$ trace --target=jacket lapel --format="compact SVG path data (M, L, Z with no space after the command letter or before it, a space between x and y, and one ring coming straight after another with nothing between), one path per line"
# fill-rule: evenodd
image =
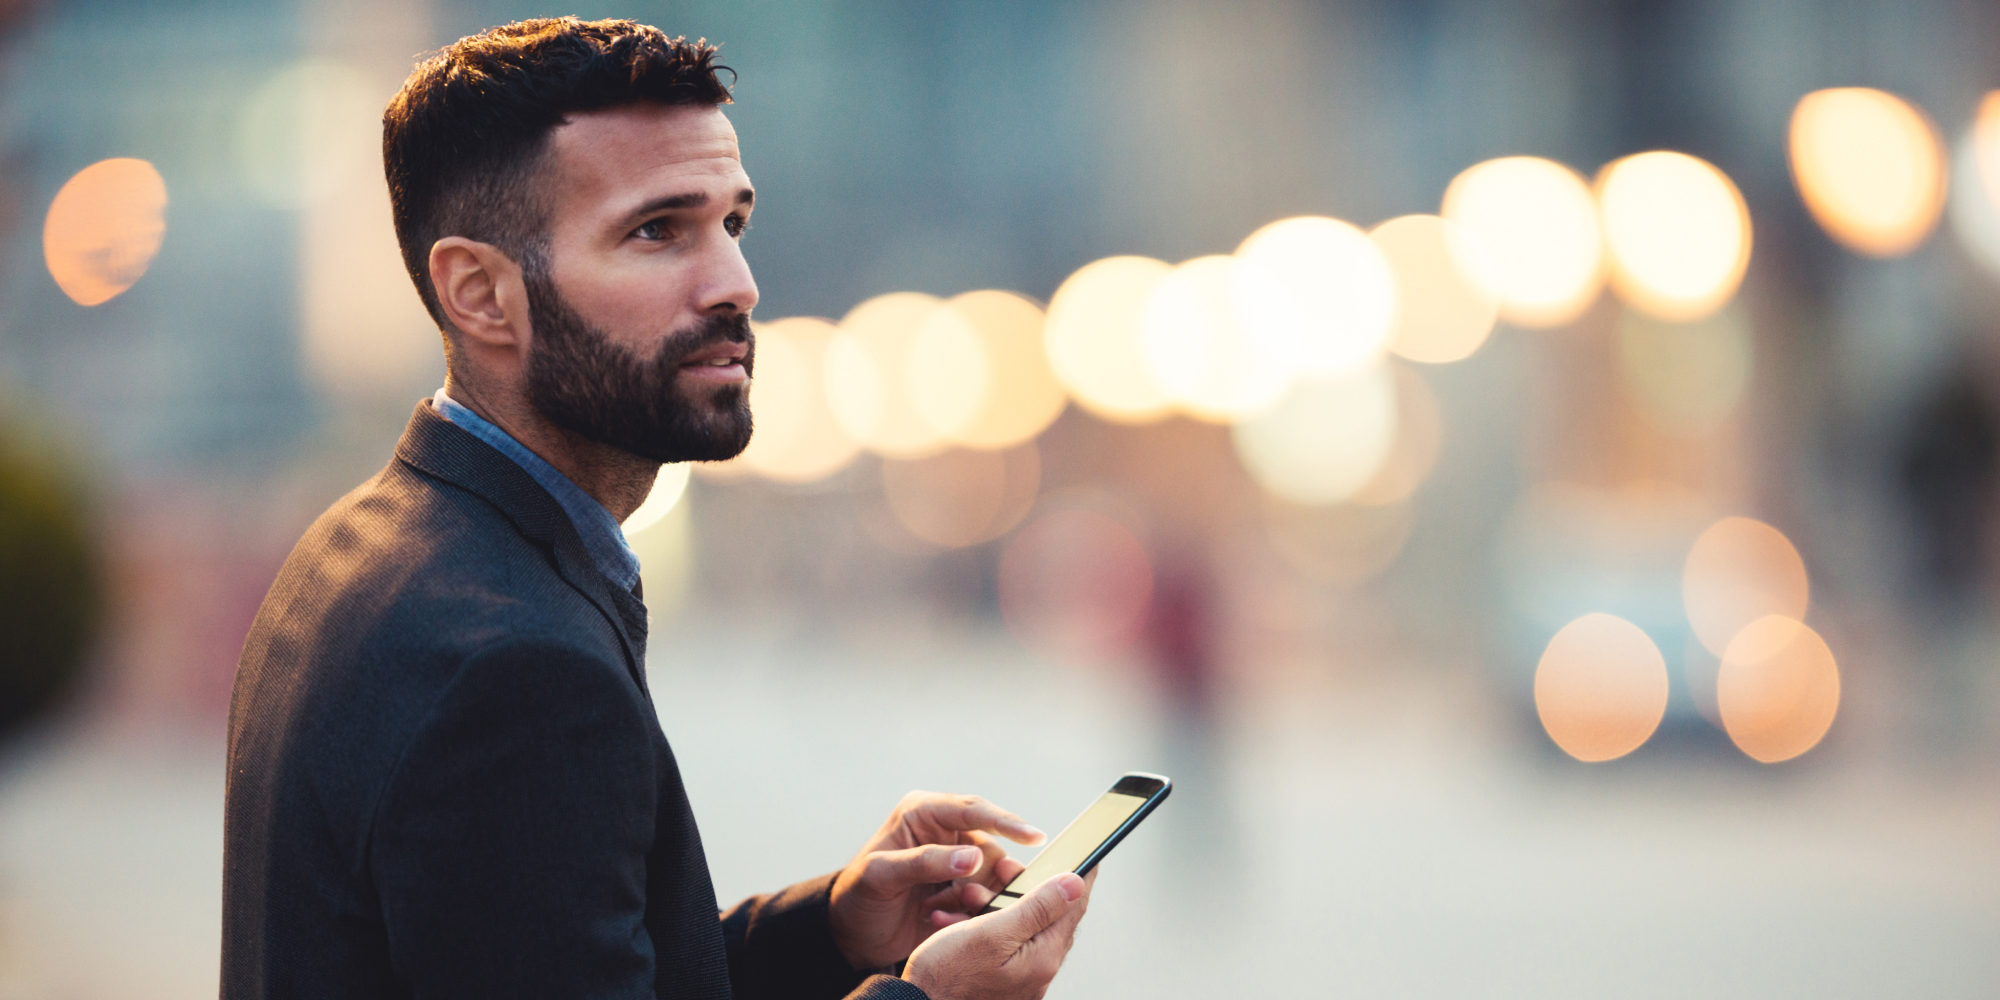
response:
M489 501L511 520L525 537L550 550L557 573L596 607L617 632L627 658L629 671L643 692L646 688L644 665L646 623L643 605L628 591L620 601L619 588L595 569L574 527L558 503L524 470L506 455L438 415L427 400L419 403L396 449L397 459L420 471L459 486Z

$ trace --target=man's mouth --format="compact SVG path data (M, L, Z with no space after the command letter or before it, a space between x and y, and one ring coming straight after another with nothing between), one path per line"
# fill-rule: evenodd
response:
M689 377L706 382L731 383L746 380L747 374L741 361L749 354L749 344L731 341L724 341L694 352L684 359L679 368Z

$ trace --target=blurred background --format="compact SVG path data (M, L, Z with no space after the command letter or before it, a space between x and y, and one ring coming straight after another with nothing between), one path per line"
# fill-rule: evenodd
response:
M722 43L759 210L744 246L761 284L756 442L740 460L670 470L627 530L645 565L655 690L726 902L837 867L911 787L980 792L1055 830L1126 769L1172 774L1175 797L1105 865L1090 917L1052 997L1179 996L1310 990L1362 996L1992 996L2000 986L2000 851L1994 577L2000 450L2000 9L1964 1L1492 0L607 3L572 12L512 0L0 1L0 866L0 997L210 997L217 984L224 717L239 644L282 559L313 517L384 464L413 405L442 382L439 342L398 264L379 165L379 113L418 55L497 22L552 13L631 17Z

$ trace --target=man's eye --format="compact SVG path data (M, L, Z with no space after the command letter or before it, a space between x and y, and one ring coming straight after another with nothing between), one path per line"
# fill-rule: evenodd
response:
M660 219L644 223L635 230L633 235L643 240L654 241L665 239L667 235L664 223Z
M725 231L732 237L741 237L749 227L748 219L740 215L732 214L725 219Z

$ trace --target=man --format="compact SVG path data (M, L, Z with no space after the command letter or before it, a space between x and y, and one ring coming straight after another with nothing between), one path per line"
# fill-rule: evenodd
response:
M388 467L322 515L286 562L247 639L232 701L225 847L223 997L1040 997L1061 961L1087 904L1087 880L1060 875L1008 910L971 918L1022 866L1005 857L993 834L1031 844L1042 834L980 798L912 793L843 871L718 911L692 814L645 681L646 620L636 563L617 526L646 497L661 463L729 458L749 441L755 285L737 245L754 205L709 48L629 22L525 21L462 40L418 67L385 113L384 152L399 238L414 284L443 332L447 385L418 407Z

